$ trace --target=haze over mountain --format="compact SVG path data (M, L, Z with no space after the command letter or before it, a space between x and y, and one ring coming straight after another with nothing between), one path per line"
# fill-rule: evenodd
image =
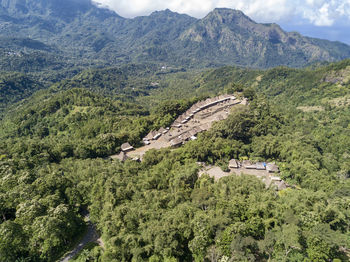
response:
M318 61L335 61L350 57L350 46L342 43L306 37L294 32L288 33L284 31L276 24L260 24L255 22L238 10L226 9L215 9L202 19L198 19L166 10L153 13L149 16L137 17L133 19L127 19L120 16L113 11L99 7L88 0L0 0L0 36L2 40L0 46L3 56L2 68L9 64L5 58L22 50L19 64L29 56L35 54L34 61L39 56L41 61L37 67L53 67L62 66L60 62L76 64L111 65L129 62L156 62L169 64L190 66L237 65L264 68L280 65L299 67Z

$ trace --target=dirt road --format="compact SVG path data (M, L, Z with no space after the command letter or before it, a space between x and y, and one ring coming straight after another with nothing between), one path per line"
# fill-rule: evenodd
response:
M96 229L95 225L91 223L89 216L88 214L85 218L86 218L87 222L87 230L84 236L74 249L67 254L66 253L65 257L58 261L61 262L67 262L80 252L86 245L87 244L91 242L98 242L101 246L101 241L97 241L99 240L99 236L96 230Z

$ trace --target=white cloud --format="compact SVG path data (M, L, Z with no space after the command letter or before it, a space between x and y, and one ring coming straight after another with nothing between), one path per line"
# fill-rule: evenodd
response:
M299 15L313 24L319 26L332 26L337 20L344 19L350 20L350 0L307 0L305 5L300 5L297 9L296 15Z
M350 0L260 0L166 0L168 1L160 0L95 0L95 1L108 6L119 14L126 17L133 17L141 15L147 15L156 10L162 10L167 8L180 13L185 13L197 17L202 17L216 7L227 7L241 10L251 17L259 22L282 22L291 19L300 18L308 20L311 23L318 26L331 26L338 20L342 20L346 19L350 22Z

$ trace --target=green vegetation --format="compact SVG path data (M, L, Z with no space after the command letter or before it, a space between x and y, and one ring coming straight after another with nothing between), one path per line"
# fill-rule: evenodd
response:
M350 49L344 44L303 37L296 33L287 33L275 24L256 24L241 12L219 8L200 20L166 10L133 19L125 19L110 11L97 8L88 0L25 1L26 7L12 0L1 2L0 71L0 262L24 261L45 262L56 261L83 236L86 228L84 220L87 210L105 245L90 242L72 261L270 261L350 261L350 60L329 64L318 61L334 61L349 57ZM199 100L225 93L234 93L238 98L249 98L249 106L236 106L226 120L215 123L211 129L180 148L147 151L142 162L110 160L109 155L119 153L121 144L127 142L137 147L142 145L142 139L149 131L169 126L177 117ZM229 176L216 181L206 175L198 177L199 161L225 168L231 158L277 162L281 170L280 176L292 187L278 192L251 176ZM232 64L271 69L262 70L220 65ZM301 69L289 68L280 65L299 67L307 64L312 66Z
M88 210L104 241L104 248L90 244L73 261L348 261L350 246L350 106L350 62L345 60L339 63L300 69L280 67L264 71L231 67L225 67L203 71L164 70L153 64L70 71L65 80L57 74L37 74L2 73L0 83L2 116L0 134L0 261L56 261L84 230L83 212ZM179 115L200 99L228 92L251 98L249 106L237 106L226 120L217 123L207 132L178 149L152 150L146 153L142 162L128 160L124 163L110 160L108 156L118 152L121 144L128 141L135 146L140 146L143 137L151 130L167 126ZM226 177L216 181L206 175L198 178L198 162L226 166L230 158L276 161L281 168L281 177L294 187L277 192L273 189L266 189L263 182L252 176Z
M106 67L131 63L156 63L162 65L192 68L200 68L227 65L236 65L260 68L269 68L282 65L296 67L300 67L320 61L338 61L350 57L350 48L347 44L306 37L294 32L290 33L284 31L276 24L257 24L240 11L228 9L215 9L202 19L198 19L168 10L155 12L150 15L128 19L121 17L112 11L98 7L89 0L74 1L70 0L27 0L20 4L15 0L8 0L0 2L0 21L2 25L0 33L0 70L28 72L36 72L44 70L63 70L80 66Z
M95 258L100 256L100 254L102 251L101 247L99 247L97 243L88 243L85 248L71 260L70 261L74 262L78 262L93 261Z
M0 95L1 93L0 102L0 112L4 110L7 106L11 104L19 101L29 96L39 89L43 88L40 82L38 82L27 76L23 74L17 73L5 73L0 75Z

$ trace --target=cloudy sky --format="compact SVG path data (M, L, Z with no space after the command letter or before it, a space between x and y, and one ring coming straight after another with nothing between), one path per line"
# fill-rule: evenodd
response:
M275 22L279 24L287 31L298 31L303 34L333 40L338 40L350 44L350 0L94 0L97 2L109 7L124 17L133 17L143 15L147 15L156 10L163 10L167 8L180 13L185 13L198 18L201 18L216 7L227 7L241 10L246 14L258 22Z

